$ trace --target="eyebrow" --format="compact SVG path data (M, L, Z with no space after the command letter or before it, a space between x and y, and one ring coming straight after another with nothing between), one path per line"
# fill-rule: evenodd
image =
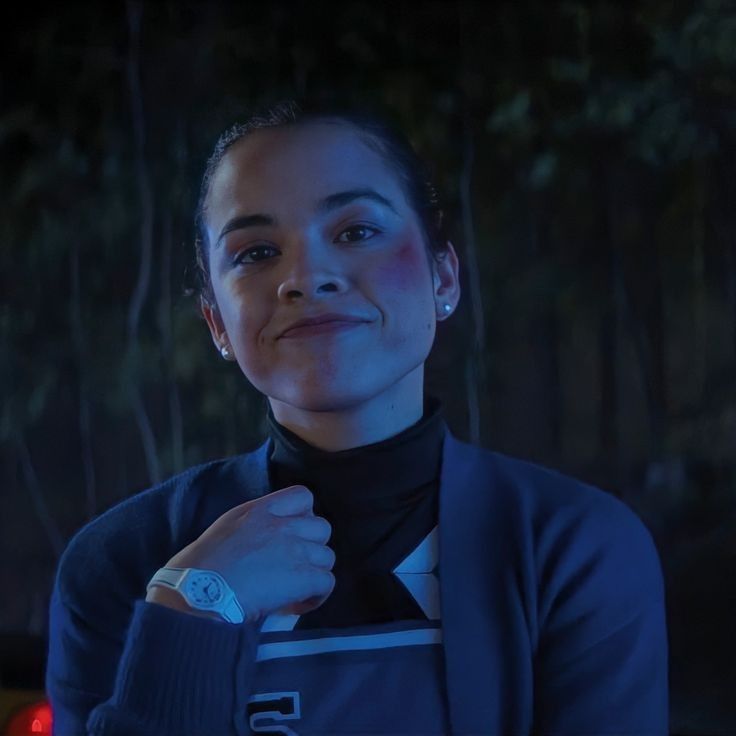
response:
M331 194L318 201L315 209L316 213L322 215L346 205L358 199L369 199L391 210L398 216L398 212L391 201L374 190L369 188L353 189ZM259 213L248 215L243 215L232 218L225 225L219 235L213 249L218 247L225 235L235 230L260 226L275 226L279 223L275 216Z

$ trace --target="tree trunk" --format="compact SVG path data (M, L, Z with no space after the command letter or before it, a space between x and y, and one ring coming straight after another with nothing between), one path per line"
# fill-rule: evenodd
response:
M130 383L131 400L144 451L150 483L155 484L161 481L161 475L155 438L139 384L140 368L140 350L138 329L142 308L148 292L152 259L154 206L152 189L144 150L145 138L145 125L140 77L140 30L142 7L140 3L129 1L127 5L127 14L130 33L130 44L127 68L136 150L135 159L142 217L141 224L141 253L137 283L129 305L128 320L128 352L133 372Z
M726 150L731 150L729 146L724 145L725 152L714 161L715 173L714 201L713 205L714 215L712 219L714 224L718 239L723 250L726 267L724 276L727 299L729 305L732 324L731 332L732 336L731 355L736 361L736 216L733 212L736 208L736 186L733 181L733 166L736 166L736 155L725 153Z
M88 384L88 354L82 319L79 256L79 245L77 239L72 238L71 257L71 281L72 287L71 318L72 336L79 377L79 419L82 460L85 482L85 514L88 521L95 517L97 510L96 481L92 440L91 415Z
M162 343L168 388L168 399L172 454L173 472L180 472L183 468L183 429L181 405L175 370L175 354L176 348L173 338L172 315L171 280L171 260L173 239L172 234L172 223L170 214L167 209L163 215L163 221L161 278L162 282L160 306Z
M691 349L692 373L696 388L696 396L703 397L708 371L708 331L707 308L707 287L705 269L705 191L706 177L703 162L695 160L693 167L693 190L694 194L693 211L692 236L693 251L692 255L693 307L693 332Z
M636 191L636 205L644 224L641 242L635 243L628 267L621 261L620 292L623 298L624 323L631 337L637 357L647 403L651 442L651 450L655 459L660 460L664 452L664 441L666 406L664 342L664 323L662 281L659 253L656 243L656 222L652 213L656 211L654 184L633 172L617 172L620 176L614 181L610 181L611 203L615 192L629 191L631 187L625 184L635 179L638 184ZM611 216L612 223L620 218ZM624 181L624 174L629 177Z
M654 454L656 459L663 458L665 451L666 420L668 412L668 395L666 378L667 368L663 281L660 248L656 241L657 221L656 214L656 204L646 209L645 217L647 224L647 239L653 246L645 250L642 242L642 248L648 255L650 262L648 285L643 292L648 298L646 308L649 337L652 359L652 382L650 394L650 416Z
M542 445L539 449L544 458L552 454L558 459L562 448L561 435L562 398L559 367L558 318L554 293L545 288L536 296L536 301L532 308L530 329L537 380L538 399L532 403L539 409L534 421L539 425ZM543 269L546 277L547 257L549 252L548 231L542 212L542 206L536 194L530 191L528 198L527 217L529 236L529 258L531 267L538 273Z
M481 425L481 402L488 407L487 375L485 362L486 346L486 334L482 293L476 247L472 203L472 173L474 164L475 150L471 111L471 104L466 90L462 98L462 129L463 143L462 166L459 178L459 189L466 269L469 281L469 292L473 321L473 342L466 361L465 372L469 430L469 441L473 444L483 445ZM467 55L466 10L464 3L459 3L457 18L459 39L461 76L465 77L470 73Z
M16 437L15 443L19 458L21 462L21 467L26 488L30 497L37 516L45 533L56 559L59 559L64 549L64 540L59 527L50 512L42 491L34 465L24 435L19 432Z
M606 182L608 165L601 160L594 170L595 191L598 202L598 220L599 226L596 245L600 248L601 256L602 284L600 298L602 302L599 319L598 343L600 390L598 435L600 451L607 461L619 459L618 426L619 403L618 388L618 338L619 326L617 302L619 275L619 268L611 230L612 224L610 216L609 194Z
M485 333L484 312L473 221L471 192L472 170L474 159L473 133L467 116L464 127L463 167L461 172L459 186L461 201L463 232L470 296L473 318L473 343L466 366L466 382L469 428L469 441L473 444L482 444L481 431L481 401L486 398Z

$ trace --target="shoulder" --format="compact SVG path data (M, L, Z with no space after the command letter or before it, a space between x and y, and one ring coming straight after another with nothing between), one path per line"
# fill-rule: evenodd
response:
M632 508L611 493L551 469L529 462L494 453L495 492L513 497L512 506L517 510L516 529L521 529L533 566L538 598L537 602L540 625L553 615L559 620L565 617L565 608L569 611L570 621L590 608L602 607L611 615L622 620L643 606L660 604L664 597L664 586L660 558L652 535L642 520Z
M516 504L524 508L536 524L554 525L599 524L605 521L604 526L609 528L616 525L622 525L626 528L643 526L635 512L625 503L610 492L558 471L535 463L490 451L494 471L494 492L514 498Z
M115 589L127 602L140 594L141 580L150 576L155 569L198 536L226 510L258 494L258 484L248 483L255 452L234 457L214 460L191 467L151 487L136 493L113 505L88 522L73 534L59 559L56 575L57 592L62 602L69 602L82 596L84 590ZM109 581L114 577L115 586Z
M496 506L507 507L509 512L526 517L535 524L560 524L566 519L570 521L604 517L623 524L636 526L641 523L630 507L611 493L573 477L545 466L461 441L453 437L452 460L456 464L452 474L467 472L467 477L476 486L481 485L480 492L493 498Z
M597 546L624 542L635 552L637 544L652 547L652 537L644 523L631 507L612 493L547 467L495 453L498 471L497 480L499 489L504 486L517 494L522 505L527 508L539 546L550 545L555 538L563 537L570 541Z
M658 554L650 531L632 508L611 493L550 468L474 445L461 443L459 454L473 468L471 475L481 497L487 500L489 512L499 516L495 527L502 531L507 543L514 546L529 564L534 566L538 584L552 589L587 565L588 572L611 576L633 566L640 572L643 585L659 585L661 571Z
M76 531L69 541L61 558L61 562L66 562L70 558L88 555L93 542L100 543L104 538L107 544L114 543L117 538L128 537L143 526L162 525L175 521L187 507L197 502L197 498L208 484L208 479L219 472L226 460L216 460L189 468L155 485L131 495L109 507L93 518Z

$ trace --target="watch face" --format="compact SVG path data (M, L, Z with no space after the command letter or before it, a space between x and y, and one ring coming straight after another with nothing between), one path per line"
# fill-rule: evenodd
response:
M219 603L223 596L223 588L220 582L215 576L208 574L202 574L192 578L188 579L186 587L188 597L195 603L199 605L211 606Z

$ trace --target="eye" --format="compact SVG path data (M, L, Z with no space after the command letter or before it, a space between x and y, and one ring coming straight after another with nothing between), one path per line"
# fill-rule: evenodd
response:
M380 233L380 230L374 227L360 224L356 224L347 228L340 233L342 236L344 233L353 232L357 230L371 231L375 234ZM370 239L368 238L360 238L360 240ZM350 242L357 242L355 241L347 241ZM345 242L344 240L339 242Z
M242 261L243 257L255 252L263 250L276 250L270 246L264 245L260 245L249 249L238 254L232 261L233 265L240 265L243 263L249 264L256 263L260 261L266 259L258 259L255 261Z

